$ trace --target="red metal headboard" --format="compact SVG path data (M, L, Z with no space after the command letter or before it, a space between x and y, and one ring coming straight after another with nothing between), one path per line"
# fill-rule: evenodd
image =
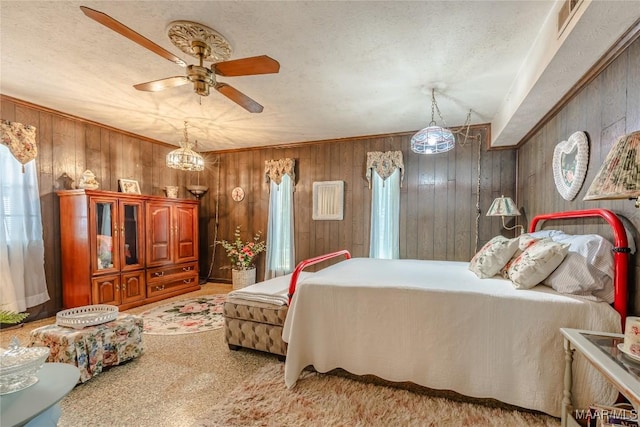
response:
M628 265L630 249L629 248L625 229L620 219L611 211L604 209L587 209L589 210L570 211L538 215L532 219L529 229L530 232L534 232L538 223L542 221L549 220L592 217L601 217L609 223L613 230L614 242L614 265L615 267L613 285L614 283L614 309L621 315L622 325L622 331L624 329L627 312L627 297Z

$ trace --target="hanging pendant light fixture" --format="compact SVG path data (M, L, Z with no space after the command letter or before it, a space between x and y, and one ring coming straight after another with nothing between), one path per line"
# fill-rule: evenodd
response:
M192 144L189 142L187 128L187 121L185 121L183 134L184 136L183 141L180 142L180 148L174 150L168 153L166 157L166 163L168 167L181 170L190 171L202 171L204 168L204 161L203 157L192 149Z
M421 154L432 154L443 153L452 150L455 146L455 136L446 126L436 102L435 97L435 89L432 89L432 98L431 121L427 127L417 132L411 139L411 150L416 153ZM434 118L436 110L445 127L437 126Z

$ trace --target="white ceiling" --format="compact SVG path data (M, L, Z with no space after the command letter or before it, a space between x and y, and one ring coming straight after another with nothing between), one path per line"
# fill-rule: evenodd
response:
M561 38L557 34L557 15L560 4L552 1L88 1L0 1L0 93L177 146L182 136L183 120L189 121L189 139L197 139L201 151L219 150L410 131L425 127L431 119L430 88L435 87L438 104L448 126L463 125L468 110L473 108L472 123L492 123L493 146L514 146L640 15L640 1L584 1ZM214 28L230 41L233 59L267 54L282 65L278 74L219 78L265 106L261 114L251 114L214 90L207 98L194 94L190 85L153 93L134 90L133 84L184 74L185 70L86 17L80 10L81 5L102 11L191 64L197 61L178 50L165 34L169 22L188 19Z

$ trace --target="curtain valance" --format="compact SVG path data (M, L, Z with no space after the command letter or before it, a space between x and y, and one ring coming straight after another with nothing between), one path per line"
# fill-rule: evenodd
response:
M36 135L36 127L29 125L25 125L21 123L4 120L0 120L0 141L7 146L14 157L23 165L36 158L37 154ZM24 165L22 170L24 173Z
M283 176L288 174L294 186L295 186L295 159L287 158L275 160L269 160L265 161L265 172L266 182L272 181L278 185L280 184Z
M400 185L401 187L404 175L404 168L402 151L390 151L386 152L368 152L367 156L366 177L369 183L369 188L371 188L372 174L374 170L384 181L395 172L396 169L400 169Z

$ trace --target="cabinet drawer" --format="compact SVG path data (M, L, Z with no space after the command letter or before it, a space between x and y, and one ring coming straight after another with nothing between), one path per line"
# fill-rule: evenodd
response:
M147 269L147 283L151 284L158 282L172 281L178 277L190 276L195 274L197 277L197 261L192 263L187 263Z
M198 274L194 271L187 275L183 275L172 280L158 281L154 283L148 283L147 290L147 297L150 297L172 292L184 288L192 287L198 283Z

